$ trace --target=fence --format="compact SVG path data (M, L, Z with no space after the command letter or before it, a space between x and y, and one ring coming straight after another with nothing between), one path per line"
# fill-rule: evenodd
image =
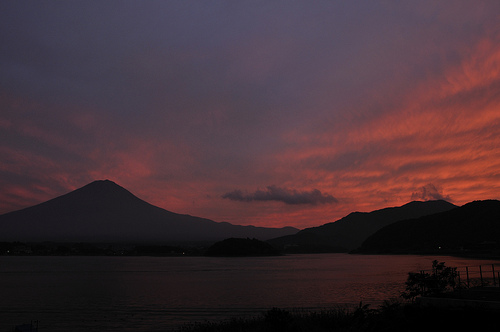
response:
M497 265L495 269L495 264L484 265L460 267L456 270L458 274L458 283L459 287L482 287L489 286L500 287L500 267Z
M433 261L433 270L421 270L420 273L409 273L408 279L406 283L406 290L403 294L404 298L413 299L417 296L446 297L457 295L461 298L463 292L467 296L477 296L481 292L481 299L485 298L485 294L500 303L500 264L489 264L473 266L455 267L445 267L444 263L440 263ZM461 291L466 289L471 289L466 291Z
M500 287L500 266L497 264L486 264L488 265L469 266L453 268L446 267L445 270L439 268L431 270L420 270L420 280L421 294L439 293L446 289L449 285L456 289L479 287ZM455 272L443 272L449 269L453 269Z

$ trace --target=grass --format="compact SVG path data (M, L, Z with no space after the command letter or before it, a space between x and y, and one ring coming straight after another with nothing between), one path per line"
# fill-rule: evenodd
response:
M180 328L178 332L293 332L360 331L406 331L441 330L445 331L454 330L477 330L483 327L498 328L498 312L479 310L424 307L409 303L403 303L396 301L387 301L377 309L372 309L367 305L360 304L357 308L336 308L314 312L298 310L291 311L274 308L257 317L247 318L235 318L218 322L208 322L186 325Z

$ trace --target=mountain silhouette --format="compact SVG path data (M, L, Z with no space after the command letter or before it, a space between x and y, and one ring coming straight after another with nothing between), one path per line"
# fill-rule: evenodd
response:
M471 251L475 252L487 250L495 250L500 249L500 201L496 200L473 201L464 205L448 211L415 219L400 221L387 226L383 228L365 240L358 252L363 253L418 253L446 251L459 251L464 252Z
M346 252L354 249L360 246L365 239L381 228L385 226L401 220L410 219L445 211L456 208L456 206L443 200L420 202L422 201L414 201L399 207L391 207L369 212L354 212L334 222L325 224L321 226L308 228L302 230L295 234L268 240L269 243L280 249L290 252Z
M231 237L255 238L265 240L279 236L296 233L298 230L292 227L278 228L270 228L234 225L224 222L216 222L211 220L183 214L174 213L150 204L140 199L124 188L109 180L99 180L66 194L37 205L20 210L0 215L0 241L54 241L77 242L157 242L218 241Z

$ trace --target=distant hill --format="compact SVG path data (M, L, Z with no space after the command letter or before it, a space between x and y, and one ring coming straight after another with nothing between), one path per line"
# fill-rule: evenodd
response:
M299 230L291 227L279 228L270 228L234 225L224 222L216 222L211 220L183 214L174 213L150 204L138 198L124 188L109 180L102 180L93 182L81 188L43 203L24 209L0 215L0 241L54 241L77 242L152 242L163 243L167 242L210 241L214 242L231 237L249 237L263 240L296 233Z
M500 250L500 200L485 200L472 202L448 211L415 219L400 221L385 227L366 239L359 250L360 253L413 253L461 251L465 253L469 251L478 252L488 250Z
M385 226L401 220L421 217L421 216L433 214L456 208L456 206L448 202L441 200L423 202L419 201L411 202L399 207L394 207L386 208L370 212L354 212L335 222L325 224L318 227L307 228L295 234L281 237L267 241L279 249L283 249L288 252L347 252L360 246L366 238Z
M234 257L264 256L273 256L280 255L279 251L274 248L273 246L266 242L260 241L256 239L230 238L216 243L209 247L205 253L205 256Z

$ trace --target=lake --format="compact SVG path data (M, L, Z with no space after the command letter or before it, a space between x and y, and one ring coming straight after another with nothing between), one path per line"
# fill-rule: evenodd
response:
M312 254L247 258L181 257L86 257L74 256L64 257L0 256L0 331L12 331L14 326L38 320L41 331L53 332L84 331L168 331L185 323L209 320L217 320L235 316L255 316L273 307L315 309L330 308L342 305L357 305L361 301L376 307L386 299L398 297L404 286L408 273L430 268L434 258L450 266L474 266L499 262L490 260L479 260L442 256L395 256L332 254Z

